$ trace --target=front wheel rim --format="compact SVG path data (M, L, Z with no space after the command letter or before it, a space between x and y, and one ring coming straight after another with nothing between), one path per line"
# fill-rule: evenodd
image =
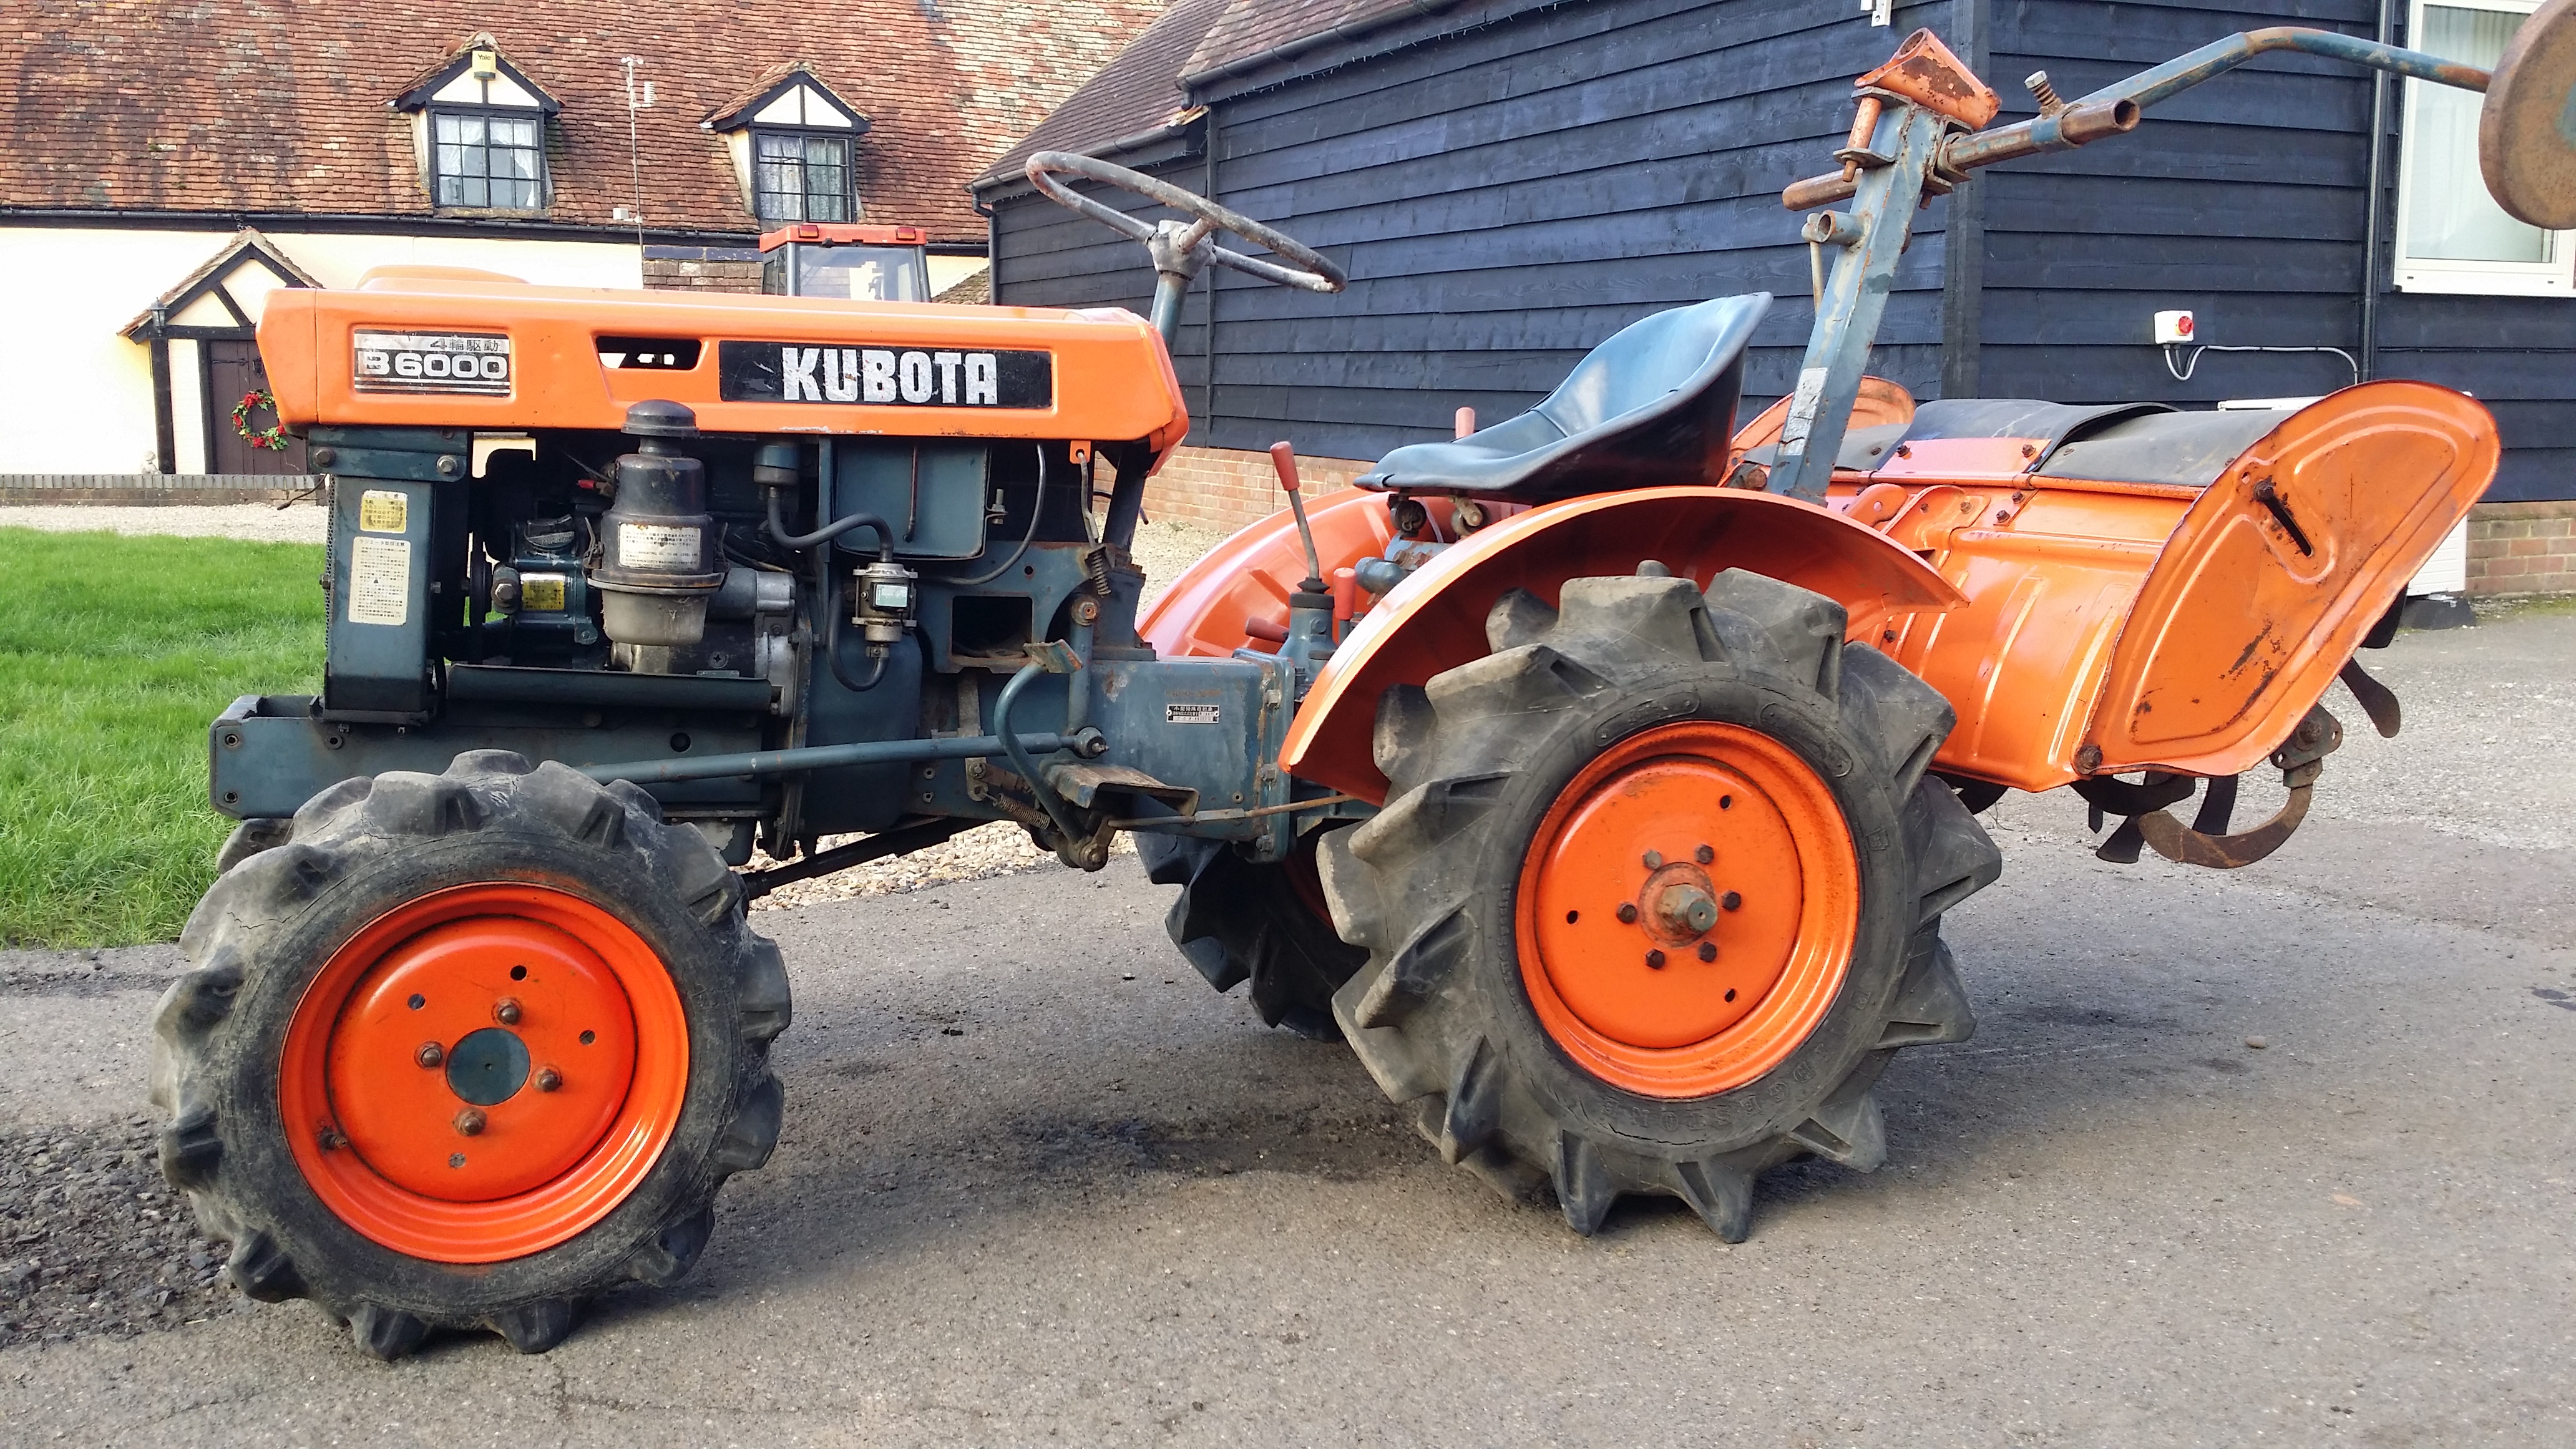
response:
M556 1247L594 1225L635 1193L672 1140L686 1096L689 1055L687 1018L667 967L637 933L607 909L560 889L528 883L494 882L453 887L406 902L372 920L331 955L299 1001L281 1054L277 1096L290 1148L307 1184L335 1216L374 1243L417 1258L459 1264L500 1262Z
M1523 987L1544 1031L1581 1069L1614 1086L1649 1097L1696 1100L1734 1090L1770 1074L1815 1032L1849 974L1859 917L1860 873L1848 826L1827 782L1785 744L1754 729L1715 721L1682 721L1633 734L1588 763L1561 791L1532 838L1517 885L1515 932Z

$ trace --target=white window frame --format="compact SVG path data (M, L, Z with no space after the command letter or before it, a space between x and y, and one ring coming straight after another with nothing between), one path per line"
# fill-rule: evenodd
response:
M2553 232L2553 260L2533 263L2414 257L2410 254L2411 162L2416 141L2415 120L2427 82L2409 78L2405 82L2397 161L2398 180L2394 237L2394 286L2397 291L2439 294L2546 297L2576 297L2576 231ZM2541 0L2409 0L2407 40L2415 46L2425 32L2425 12L2429 5L2530 15ZM2474 174L2479 161L2473 153L2449 159Z

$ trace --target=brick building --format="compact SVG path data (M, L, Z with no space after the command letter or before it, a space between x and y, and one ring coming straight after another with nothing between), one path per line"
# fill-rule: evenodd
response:
M370 268L392 264L467 266L553 284L758 289L757 233L784 220L861 221L922 227L929 242L933 290L969 281L983 269L988 227L964 185L1154 19L1162 0L943 0L936 6L904 0L677 0L654 6L504 6L461 0L366 6L339 0L106 0L5 6L18 75L0 107L0 301L29 342L0 358L0 390L46 419L0 438L0 476L300 472L301 459L246 447L231 406L264 380L251 338L266 294L279 287L354 285Z

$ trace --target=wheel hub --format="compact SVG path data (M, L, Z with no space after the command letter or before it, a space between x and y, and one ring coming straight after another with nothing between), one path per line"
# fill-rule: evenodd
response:
M448 1085L460 1100L482 1106L494 1105L508 1100L522 1087L530 1073L530 1059L526 1046L516 1034L495 1028L484 1028L468 1034L445 1059Z
M445 1262L489 1262L535 1251L576 1234L632 1192L668 1140L686 1091L687 1021L665 968L633 930L596 905L542 886L497 884L453 888L409 903L372 922L328 961L299 1005L280 1068L280 1102L299 1164L323 1201L360 1232L394 1249Z
M1838 807L1820 777L1782 743L1751 729L1696 720L1651 729L1610 748L1570 781L1533 840L1524 863L1519 919L1524 984L1549 1033L1598 1076L1651 1095L1693 1096L1728 1090L1770 1069L1812 1031L1847 967L1858 902L1857 867Z
M329 1046L328 1097L353 1151L379 1174L417 1194L454 1202L486 1201L529 1190L564 1174L596 1146L622 1106L635 1069L635 1022L625 992L600 955L561 927L519 916L479 915L435 925L389 949L340 1012ZM523 1090L540 1065L563 1073L563 1089L545 1094ZM444 1045L438 1070L420 1069L422 1040Z

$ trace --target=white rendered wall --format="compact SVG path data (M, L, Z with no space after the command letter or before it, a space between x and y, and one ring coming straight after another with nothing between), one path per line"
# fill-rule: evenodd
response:
M935 297L964 280L984 270L988 264L983 257L930 255L926 257L927 283L931 297Z
M0 226L0 314L10 318L17 343L0 351L0 396L13 399L15 423L0 431L0 474L108 474L158 471L149 349L122 336L123 328L229 244L233 232ZM267 234L286 257L325 286L349 287L370 267L405 263L473 267L552 285L640 288L642 259L634 243L287 233ZM174 427L179 467L204 468L193 349L173 346Z

